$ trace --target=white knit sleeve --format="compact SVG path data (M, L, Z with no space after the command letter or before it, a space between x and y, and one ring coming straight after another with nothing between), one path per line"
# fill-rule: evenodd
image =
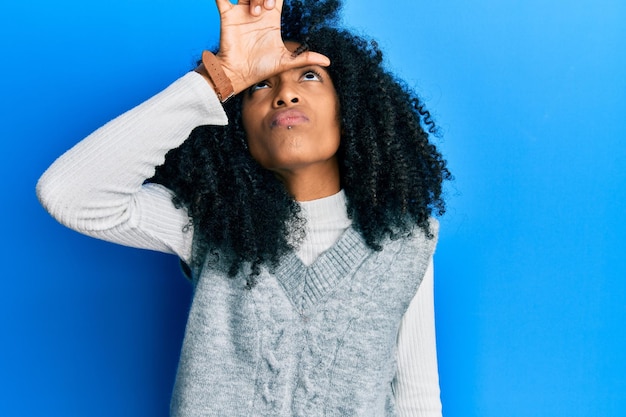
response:
M434 280L433 263L431 258L427 270L418 290L402 320L398 337L397 377L394 386L394 390L398 412L400 417L442 417L435 337L434 310Z
M159 185L144 185L144 181L154 175L155 167L163 163L167 151L177 147L187 138L192 129L200 125L226 125L227 119L222 107L213 90L199 73L190 72L150 99L106 124L73 147L54 162L42 176L37 185L37 195L45 209L61 223L86 235L129 246L173 253L188 261L190 251L191 233L183 232L189 220L184 210L176 209L172 204L170 191Z

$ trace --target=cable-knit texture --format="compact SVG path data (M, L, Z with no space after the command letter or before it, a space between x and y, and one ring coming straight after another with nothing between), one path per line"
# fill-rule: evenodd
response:
M320 346L334 347L344 353L339 339L332 339L321 324L339 329L340 315L335 294L350 294L351 285L374 285L365 277L353 280L356 271L371 269L371 253L339 280L324 272L328 267L315 260L324 252L321 259L339 259L338 268L345 269L341 259L350 260L352 255L329 250L351 225L345 211L345 197L341 191L335 196L301 204L307 223L307 236L295 257L290 258L281 267L300 271L300 281L279 280L266 271L253 291L242 291L241 279L229 280L207 269L197 284L182 354L173 407L181 415L268 415L255 411L254 404L270 404L284 415L291 415L291 408L301 413L317 400L305 400L314 390L324 386L315 384L332 363L322 361ZM37 192L42 204L63 224L87 235L125 245L172 253L189 262L193 232L185 210L173 207L170 190L156 184L144 184L169 149L182 143L191 129L200 124L223 124L227 122L223 110L212 89L198 73L190 72L154 97L103 126L59 158L39 180ZM401 322L397 342L397 373L392 385L399 415L403 417L441 417L436 359L433 308L433 274L431 265ZM389 284L395 283L395 272L406 266L412 280L420 280L421 268L412 267L424 263L424 252L410 244L406 256L414 260L415 265L396 264L389 268ZM238 363L230 363L224 372L210 371L222 357L238 358ZM263 367L269 372L276 369L281 388L260 377ZM273 353L261 360L261 346ZM364 373L357 368L352 376L358 381ZM264 381L265 391L257 390L257 381ZM205 402L206 390L215 391ZM307 306L308 316L299 313ZM293 352L292 342L301 349ZM297 373L289 374L297 365ZM235 329L240 336L233 338Z
M198 273L172 404L172 415L176 417L207 416L397 416L391 384L396 376L396 337L401 320L425 273L434 249L435 239L428 239L418 230L411 239L388 241L381 252L372 252L354 229L348 228L336 243L309 266L304 265L295 254L289 255L275 271L264 270L254 288L245 289L245 275L229 279L213 264L208 264Z

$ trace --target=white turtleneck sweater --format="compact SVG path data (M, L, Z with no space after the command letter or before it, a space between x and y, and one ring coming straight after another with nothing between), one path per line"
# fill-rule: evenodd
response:
M401 416L412 417L419 417L440 415L440 407L434 324L433 282L434 278L432 261L402 322L398 338L398 377L395 389L398 408ZM333 245L351 224L346 212L345 192L341 191L335 195L317 200L300 203L307 222L306 236L297 254L305 265L311 265L319 255Z
M228 123L223 110L213 91L200 75L192 72L183 77L159 94L110 122L90 135L59 158L42 176L37 186L38 197L46 209L61 223L84 234L124 245L172 253L189 262L191 251L192 233L184 226L189 222L186 212L173 206L170 192L160 185L143 183L153 175L155 167L163 163L167 151L180 145L194 127L207 124L222 125ZM432 259L425 276L402 321L397 341L398 369L394 390L399 415L403 417L441 417L435 340ZM334 244L351 223L347 216L344 191L329 197L301 203L307 226L306 238L298 250L298 257L308 266L323 252Z

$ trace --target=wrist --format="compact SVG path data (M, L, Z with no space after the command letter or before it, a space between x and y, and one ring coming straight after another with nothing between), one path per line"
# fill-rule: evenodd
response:
M220 101L224 103L233 96L236 94L231 79L226 74L218 58L209 51L204 51L202 55L202 64L196 68L196 72L200 73L213 87Z
M203 77L211 87L211 88L215 89L215 88L214 84L204 66L205 65L201 63L193 70L197 73L203 76Z
M249 84L244 79L239 72L232 70L229 65L224 64L224 59L220 51L215 56L226 76L230 80L232 84L235 96L249 87Z

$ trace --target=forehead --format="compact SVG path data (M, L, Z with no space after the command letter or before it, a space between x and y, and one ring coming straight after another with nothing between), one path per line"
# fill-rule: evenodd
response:
M301 46L301 43L294 41L286 41L284 42L286 49L293 53L294 52Z
M302 43L295 41L291 41L289 40L284 42L286 49L293 53L297 51L302 45ZM314 67L320 70L328 75L328 68L317 65L307 65L305 66L286 71L284 73L291 71L297 71L305 68ZM306 51L309 49L303 49L305 50L298 52L301 53Z

